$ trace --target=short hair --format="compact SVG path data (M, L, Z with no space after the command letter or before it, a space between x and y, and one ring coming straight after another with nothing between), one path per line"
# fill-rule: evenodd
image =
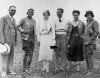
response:
M11 7L17 8L15 7L17 6L13 6L13 5L8 8L11 9Z
M34 11L34 9L30 8L29 10L28 8L27 15L30 10Z
M61 8L56 9L59 10L63 13L64 13L64 10Z
M86 18L88 14L91 14L92 17L94 17L93 11L89 10L88 12L87 10L85 16Z
M72 14L77 13L80 15L80 11L78 10L74 10L72 13Z
M43 12L43 17L45 13L46 11L50 17L50 13L49 10L47 10Z

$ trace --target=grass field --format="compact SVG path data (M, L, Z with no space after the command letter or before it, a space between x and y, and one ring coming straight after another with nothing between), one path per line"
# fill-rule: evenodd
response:
M75 69L76 68L73 68L73 72L69 75L67 75L67 72L61 72L57 74L54 75L52 72L54 71L54 68L53 61L50 65L50 73L42 72L41 71L42 67L42 63L40 62L38 62L38 47L37 49L34 53L33 58L32 65L31 63L31 68L33 71L29 74L28 74L25 76L22 75L22 62L24 53L21 49L21 42L19 37L18 45L15 47L15 52L14 65L13 70L18 74L14 75L7 75L5 78L100 78L100 51L99 53L100 49L100 46L98 46L98 47L94 54L94 67L93 74L89 76L86 76L84 73L86 69L86 65L84 61L81 63L81 71L80 72L76 72ZM97 43L100 44L100 40L98 38ZM0 77L0 78L4 78L3 77Z

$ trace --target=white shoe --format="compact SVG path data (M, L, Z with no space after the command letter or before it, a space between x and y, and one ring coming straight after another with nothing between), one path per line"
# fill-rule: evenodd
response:
M34 70L30 69L28 70L31 72Z
M86 75L88 76L92 74L92 72L88 72Z
M47 69L43 68L42 71L45 71Z
M12 75L16 74L14 71L10 70L10 74L14 74Z
M47 67L46 72L49 72L49 69Z
M1 75L3 77L7 76L6 75L6 72L2 72Z
M77 72L81 71L80 70L79 66L77 66Z

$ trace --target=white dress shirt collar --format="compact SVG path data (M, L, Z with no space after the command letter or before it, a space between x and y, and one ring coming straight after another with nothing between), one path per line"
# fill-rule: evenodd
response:
M12 17L8 14L8 15L13 22L14 20L14 18Z

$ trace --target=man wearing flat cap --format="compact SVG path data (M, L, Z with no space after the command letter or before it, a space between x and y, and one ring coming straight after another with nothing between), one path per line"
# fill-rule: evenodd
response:
M14 6L10 6L9 9L9 14L5 16L0 19L0 43L4 44L7 43L10 47L10 53L8 54L1 54L2 64L2 70L1 74L2 76L6 76L7 73L14 74L15 74L12 70L13 65L14 53L14 48L16 41L17 33L15 25L15 19L12 17L15 15L16 11L16 7Z
M94 51L96 48L96 39L99 34L99 23L95 20L93 19L94 15L92 11L86 11L85 17L87 18L87 21L85 29L84 38L83 36L84 40L84 44L83 42L84 46L83 44L83 50L86 63L87 67L87 75L91 75L92 73L93 65L93 61L92 56L93 58Z

